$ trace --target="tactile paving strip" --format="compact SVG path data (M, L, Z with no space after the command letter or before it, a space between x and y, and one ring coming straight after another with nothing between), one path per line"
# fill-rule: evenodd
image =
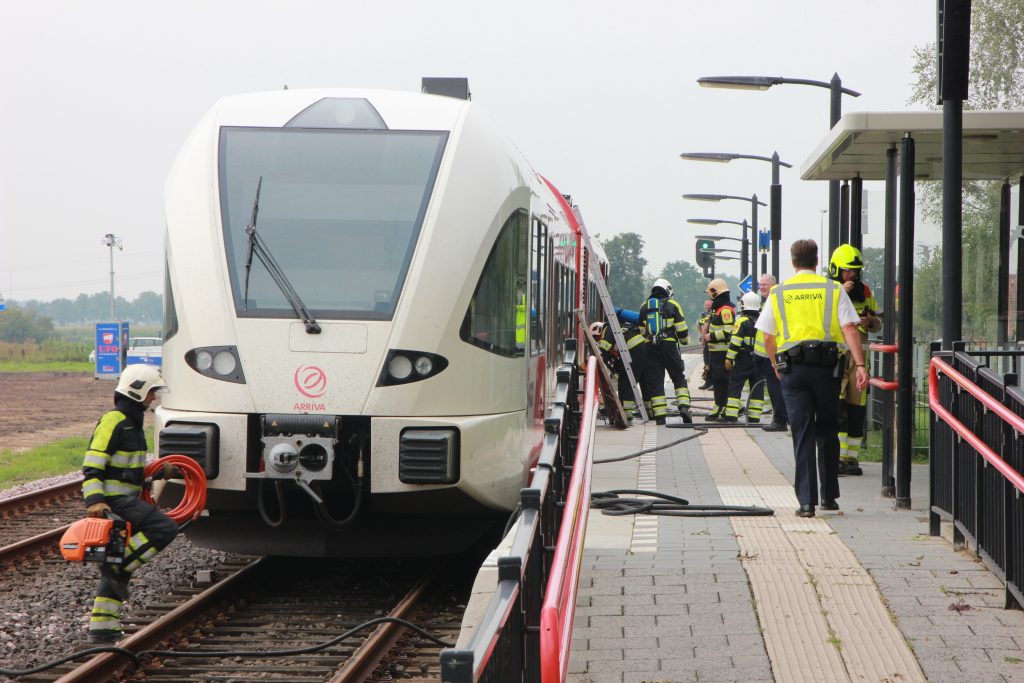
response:
M633 523L633 529L630 544L630 550L634 553L652 553L657 551L658 541L658 517L650 515L635 515ZM656 453L652 452L639 457L639 462L637 478L637 488L643 490L656 490ZM641 451L657 446L657 427L652 421L644 424L644 433Z
M775 517L731 518L741 558L751 585L776 681L926 681L918 662L893 622L871 577L823 518L798 519L793 513L799 505L791 486L746 433L740 430L714 430L701 438L702 451L724 504L768 506L776 510Z

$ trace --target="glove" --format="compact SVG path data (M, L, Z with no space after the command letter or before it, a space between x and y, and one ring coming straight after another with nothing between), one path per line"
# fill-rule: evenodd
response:
M725 370L730 371L733 369L734 363L732 360L726 359L724 362Z
M163 464L162 471L162 479L181 479L183 475L179 468L171 463Z
M111 511L110 506L104 502L100 502L87 506L87 517L94 518L100 518L105 517L107 513Z

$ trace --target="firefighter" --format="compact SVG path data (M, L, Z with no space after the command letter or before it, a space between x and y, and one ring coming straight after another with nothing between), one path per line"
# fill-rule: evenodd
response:
M797 517L813 517L820 497L821 507L827 510L838 510L838 403L835 399L839 391L840 373L846 366L840 354L847 346L854 360L856 386L860 389L867 387L867 375L858 329L859 317L844 288L815 272L818 266L818 248L814 240L798 240L790 247L795 276L773 288L756 324L764 333L766 350L779 376L789 415L795 458L794 487L800 506L796 511Z
M727 406L724 416L719 419L724 423L737 423L741 404L741 396L745 384L754 385L759 380L754 370L753 357L756 333L755 324L761 304L760 296L755 292L748 292L741 297L741 312L736 318L724 364L729 373L728 398ZM758 383L756 388L749 394L749 408L747 416L750 423L759 423L763 406L764 386Z
M712 388L710 369L710 361L708 345L707 341L705 337L711 316L711 300L707 299L704 303L704 309L697 321L697 325L700 335L702 346L702 352L704 364L702 372L702 383L699 387L700 390L706 390Z
M730 299L730 294L727 283L721 278L714 278L709 284L706 291L712 302L711 309L712 314L708 324L708 330L704 337L708 344L711 370L711 377L715 407L705 420L715 422L724 417L727 405L729 384L729 373L725 366L725 361L733 326L735 322L735 308Z
M648 343L638 322L635 312L616 309L616 314L630 357L633 376L639 385L645 408L650 415L651 405L643 379L644 365ZM617 383L618 395L627 416L631 421L636 409L635 395L616 345L610 325L603 324L598 344L601 350L603 359L610 370L618 376Z
M857 389L855 381L855 367L851 355L847 354L846 370L842 378L840 393L839 475L862 475L862 470L859 464L859 455L864 436L867 399L867 390ZM833 252L829 266L829 274L832 279L841 284L849 296L860 319L858 329L863 354L869 333L877 333L881 328L881 320L876 314L878 306L869 286L860 279L864 263L860 250L849 244L842 244Z
M177 524L158 508L139 499L145 485L144 474L147 446L144 430L144 414L157 398L157 391L166 386L157 367L136 363L124 368L114 392L114 408L101 417L92 435L83 463L84 480L82 486L88 517L103 517L113 513L131 523L132 536L128 539L123 565L101 564L101 578L91 612L87 638L89 643L114 643L122 636L120 619L123 606L128 597L128 584L133 572L173 541L179 530ZM180 475L173 466L167 466L157 475L172 477Z
M788 427L788 417L785 402L782 395L780 382L773 369L764 346L764 333L758 329L755 339L754 360L755 376L764 379L771 402L773 413L773 420L761 428L766 431L786 431ZM767 301L770 290L778 282L773 274L764 273L759 280L759 292L763 301Z
M684 373L684 365L679 353L679 345L688 345L688 328L682 308L672 297L672 286L667 280L660 278L653 283L650 295L641 307L639 313L644 335L648 342L645 364L645 382L656 424L662 425L666 423L667 407L664 385L664 377L667 370L675 389L676 404L680 415L685 422L690 422L690 395Z

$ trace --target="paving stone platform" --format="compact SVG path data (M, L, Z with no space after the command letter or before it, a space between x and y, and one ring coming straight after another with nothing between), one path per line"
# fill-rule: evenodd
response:
M792 488L793 460L790 434L750 429L716 429L705 436L624 462L594 465L593 490L649 488L704 504L768 505L776 510L775 517L687 518L638 516L610 517L591 510L579 595L569 679L580 683L659 681L978 681L1024 681L1024 612L1003 609L1004 593L1000 580L969 552L955 550L946 539L927 536L928 467L912 467L912 510L897 511L880 493L881 465L864 463L864 476L840 478L840 512L819 511L816 519L797 519ZM647 423L622 431L599 426L595 452L596 459L618 456L678 440L686 431Z

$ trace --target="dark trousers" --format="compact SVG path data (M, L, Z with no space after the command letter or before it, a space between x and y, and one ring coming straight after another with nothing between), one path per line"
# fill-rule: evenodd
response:
M729 389L729 372L725 367L726 351L711 351L709 354L710 358L711 376L712 386L716 410L723 413L727 405Z
M666 340L656 344L651 344L646 353L644 362L647 388L646 392L649 397L664 396L664 378L667 371L675 389L688 387L684 372L684 364L679 354L677 344L674 340L670 341Z
M755 376L759 379L764 377L773 409L773 422L781 424L788 424L788 414L779 379L776 375L769 358L755 355L754 360Z
M811 365L793 364L789 372L782 375L781 388L788 410L795 457L794 489L800 505L819 505L819 476L821 498L832 500L839 498L838 469L839 452L838 429L838 402L836 398L840 382L831 367Z
M109 598L123 603L128 597L128 584L132 571L125 569L133 564L144 563L151 558L150 550L160 551L173 541L179 530L178 525L160 509L139 499L128 496L119 496L106 499L115 514L131 523L132 540L139 539L138 533L144 535L146 542L131 548L126 553L123 566L116 566L105 563L101 565L101 578L96 594L98 598Z
M641 344L629 350L631 361L631 368L633 375L639 386L644 401L649 400L648 388L645 383L646 379L644 373L646 349ZM613 361L611 369L617 376L617 388L620 401L635 401L635 396L633 388L630 384L628 375L625 371L624 364L621 358L616 356Z

